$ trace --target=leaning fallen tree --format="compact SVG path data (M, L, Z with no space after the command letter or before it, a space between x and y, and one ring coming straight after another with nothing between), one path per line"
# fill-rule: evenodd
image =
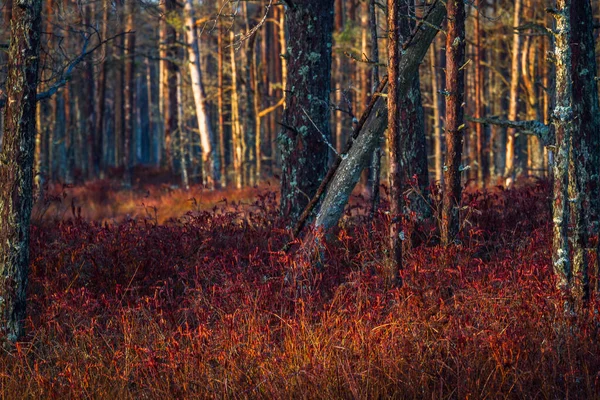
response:
M380 145L383 134L387 126L387 102L385 97L379 95L350 149L340 163L327 188L326 194L316 218L315 226L324 230L328 230L336 226L342 215L351 193L358 182L362 172L369 164L373 151ZM405 95L410 87L420 64L437 32L441 30L441 25L446 14L446 8L442 0L436 0L431 6L424 17L417 26L415 31L403 46L399 69L399 79L397 83L401 97Z

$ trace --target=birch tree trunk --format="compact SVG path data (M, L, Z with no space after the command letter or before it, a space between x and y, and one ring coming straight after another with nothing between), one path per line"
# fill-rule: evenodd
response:
M196 22L193 4L193 0L186 0L185 5L186 28L189 64L192 90L194 98L196 115L200 134L200 140L202 149L203 173L203 184L211 187L219 185L220 179L220 173L219 158L216 153L214 143L213 133L207 113L206 106L206 97L202 77L202 71L200 61L199 39L196 27Z
M446 42L446 141L447 151L446 155L441 227L441 240L443 245L448 245L457 239L460 225L459 214L461 199L461 190L462 154L464 119L463 103L464 95L464 71L463 67L465 60L465 12L463 0L449 0L447 4L448 10L448 24Z
M8 340L13 342L23 337L29 262L29 233L32 204L33 168L35 148L35 121L41 21L41 0L22 0L12 9L11 31L6 88L7 101L4 110L4 130L2 151L0 155L2 162L0 172L0 332Z

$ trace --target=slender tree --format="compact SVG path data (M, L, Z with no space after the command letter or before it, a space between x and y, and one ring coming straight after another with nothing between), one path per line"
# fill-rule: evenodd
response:
M514 5L513 30L513 39L511 59L511 67L510 94L508 119L512 121L516 121L518 109L518 94L520 75L520 70L519 66L520 56L521 40L518 29L520 24L522 0L515 0ZM506 162L504 175L509 185L514 179L515 174L516 152L515 148L516 146L516 130L513 128L509 128L507 133L506 152Z
M133 154L133 143L135 110L134 98L135 88L135 49L136 43L135 22L136 0L127 0L126 11L127 15L126 30L127 34L125 40L125 56L126 54L125 67L124 106L124 120L125 124L123 148L124 184L130 188L132 184Z
M186 0L185 8L187 43L190 74L192 82L192 90L194 98L196 115L200 134L200 141L202 149L203 183L210 186L219 186L220 176L219 158L216 153L216 149L214 145L213 131L208 117L206 105L206 96L202 77L202 73L200 53L199 38L196 27L196 18L193 4L193 0Z
M457 238L459 231L459 211L461 199L461 187L462 155L464 120L463 116L464 84L465 40L465 10L463 0L450 0L447 2L448 24L446 42L446 145L447 151L446 155L443 200L441 224L441 237L443 245L448 245Z
M556 152L553 172L554 178L553 219L554 224L553 235L553 254L552 258L553 266L557 278L556 285L564 293L568 293L572 274L568 238L569 214L569 165L571 149L571 140L573 133L573 100L571 66L571 56L570 41L571 35L570 16L570 0L557 0L556 9L552 11L556 19L555 48L556 82L556 105L553 114L556 138Z

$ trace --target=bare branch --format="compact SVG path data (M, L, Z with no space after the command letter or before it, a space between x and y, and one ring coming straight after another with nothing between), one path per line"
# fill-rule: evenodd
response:
M510 128L514 128L523 133L537 136L546 147L554 144L554 138L551 130L549 126L537 120L517 121L513 121L502 119L497 117L479 118L479 119L468 116L464 116L466 120L472 122L493 125Z

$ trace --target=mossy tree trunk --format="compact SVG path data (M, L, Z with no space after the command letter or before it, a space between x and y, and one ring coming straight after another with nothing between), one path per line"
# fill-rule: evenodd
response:
M331 71L332 32L333 28L334 4L333 0L302 0L289 3L286 10L286 26L289 37L286 55L288 65L286 106L282 119L283 131L279 135L282 157L281 195L281 213L291 224L295 223L305 207L316 192L322 179L327 171L328 151L327 142L331 137L329 124L330 110L329 104Z

